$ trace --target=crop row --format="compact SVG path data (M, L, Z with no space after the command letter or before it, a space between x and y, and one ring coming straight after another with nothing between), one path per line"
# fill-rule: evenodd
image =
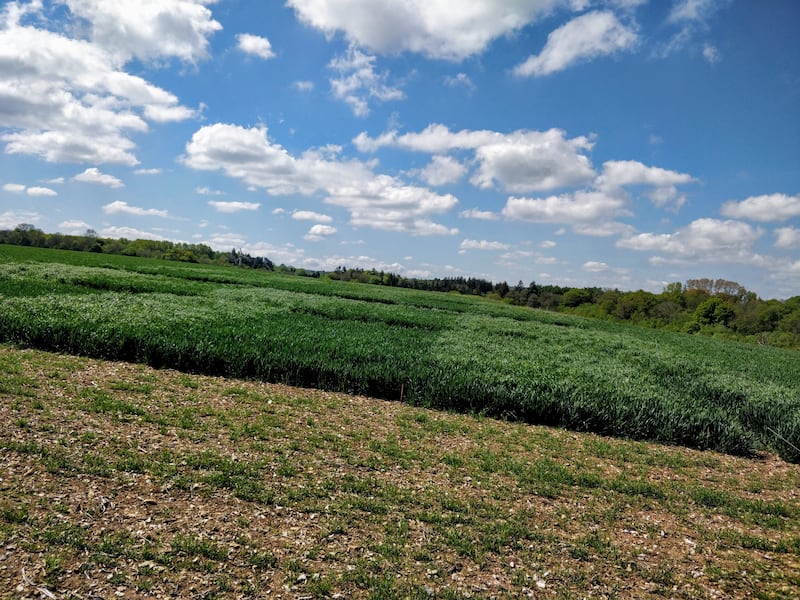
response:
M10 261L0 265L0 340L60 351L206 373L251 378L372 395L455 411L464 411L637 439L646 439L741 454L771 449L792 460L800 460L800 353L764 348L539 312L466 297L261 274L256 277L231 268L197 267L163 270L156 261L97 266ZM218 279L241 278L235 285L219 283Z

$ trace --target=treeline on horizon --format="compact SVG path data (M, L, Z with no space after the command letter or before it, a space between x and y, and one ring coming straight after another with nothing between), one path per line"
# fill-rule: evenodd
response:
M762 299L736 282L720 279L690 279L684 284L677 282L668 284L660 294L642 290L625 292L620 290L594 287L578 288L519 282L514 286L478 278L455 277L424 279L404 277L394 273L341 266L330 273L274 264L269 258L250 255L241 251L219 252L203 244L189 244L158 240L100 238L92 229L81 235L46 233L29 224L22 224L11 230L0 230L0 243L36 247L132 256L202 264L233 265L304 276L420 290L481 296L519 306L524 306L694 334L701 334L787 348L800 348L800 295L784 300Z

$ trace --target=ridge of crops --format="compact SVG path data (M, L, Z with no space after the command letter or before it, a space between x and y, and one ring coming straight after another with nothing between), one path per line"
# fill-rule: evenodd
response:
M773 450L788 460L800 462L800 353L536 311L473 297L380 287L214 266L173 264L160 261L32 249L0 247L0 341L96 357L129 361L193 372L240 377L363 394L432 407L643 440L652 440L743 455Z

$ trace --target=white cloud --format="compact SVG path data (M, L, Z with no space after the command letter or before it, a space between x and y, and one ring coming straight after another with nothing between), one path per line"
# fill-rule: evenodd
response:
M450 194L440 195L424 188L404 185L391 177L379 174L368 181L329 189L329 197L324 201L330 204L347 208L351 216L350 223L354 226L409 233L413 235L454 235L458 233L457 229L444 226L429 220L431 215L444 213L453 209L458 204L458 200Z
M718 63L722 59L721 54L719 50L714 46L708 43L704 45L702 53L704 57L709 64L714 64Z
M800 194L793 196L777 193L750 197L740 202L730 201L723 204L720 212L725 216L733 218L740 218L762 222L774 221L779 222L800 216Z
M81 220L67 220L59 223L58 227L61 232L74 235L78 235L83 234L86 230L91 229L91 225Z
M106 227L99 232L102 237L112 238L116 239L123 238L131 240L134 239L143 239L160 241L167 240L167 238L159 234L141 230L125 226L117 227L113 226L111 227Z
M647 166L637 161L608 161L603 164L603 173L598 179L598 186L603 187L619 187L629 185L649 185L658 187L671 186L697 181L690 175L660 168Z
M482 211L476 208L472 209L464 210L459 213L459 216L463 218L477 219L480 220L490 220L492 221L501 219L497 213L490 211Z
M454 158L444 155L436 155L426 167L412 172L414 174L431 186L440 186L456 182L462 178L467 172L467 167Z
M550 240L543 240L545 241L540 242L539 246L545 249L549 249L553 248L557 246L557 242Z
M148 60L173 57L186 62L194 63L208 57L208 37L222 28L205 5L212 3L216 0L113 0L65 0L72 13L89 22L91 40L124 62L133 58Z
M49 197L58 196L57 192L49 188L44 187L40 187L34 186L26 189L26 193L30 196L39 197Z
M181 29L183 23L165 19L152 24L155 28L150 49L143 52L118 52L118 45L103 46L106 37L102 32L119 26L134 35L133 19L147 20L146 13L163 12L158 6L171 7L192 2L164 2L146 1L104 2L100 0L69 0L68 5L76 16L89 18L89 31L93 41L78 39L41 27L19 24L22 10L17 2L8 3L4 12L5 26L0 32L0 126L6 130L0 137L6 144L6 152L35 155L51 162L74 162L138 164L130 134L149 130L147 120L159 122L181 120L194 116L197 112L182 106L174 95L124 70L125 62L132 57L170 56L170 39L159 31L160 26ZM79 22L67 22L64 31L71 33L85 30ZM124 32L117 32L116 41L123 41ZM120 20L107 20L110 12Z
M329 64L329 68L337 72L338 76L330 79L331 88L335 97L348 103L356 116L362 117L369 114L369 100L373 99L382 102L403 99L405 94L398 88L389 86L386 82L388 75L384 73L377 73L374 68L375 57L367 55L351 44L345 55L334 58Z
M312 194L321 190L327 194L325 202L346 208L350 213L352 225L385 230L406 232L418 235L453 234L457 231L430 221L430 215L447 212L457 205L457 199L451 195L438 195L427 189L408 185L393 177L373 173L370 165L354 160L339 160L331 149L309 150L296 157L268 139L266 127L248 129L234 125L214 124L202 128L195 133L186 147L186 155L180 160L189 167L200 170L219 170L254 187L263 189L272 195Z
M667 18L667 22L680 28L655 54L658 57L663 58L682 50L688 46L693 46L695 41L699 34L708 31L708 23L717 12L729 4L731 0L681 0L675 3ZM718 62L721 58L719 50L707 42L702 45L702 54L705 60L712 64Z
M675 262L713 262L763 265L765 261L764 257L755 254L753 250L754 245L764 232L742 221L701 218L692 222L687 226L672 233L663 234L643 233L618 240L616 244L618 247L641 251L664 253L667 257L655 257L655 261L664 263Z
M0 229L13 229L18 225L24 223L30 223L34 224L41 220L41 216L37 213L30 212L6 211L0 214Z
M73 180L81 182L92 183L104 185L114 188L120 188L124 187L124 183L119 179L111 175L100 172L98 168L88 168L80 174L74 176Z
M58 178L54 178L47 180L45 180L44 183L53 184L63 184L65 181L64 177L56 177Z
M319 213L312 211L305 211L297 210L292 213L292 218L296 220L311 220L316 221L319 223L329 223L333 221L333 219L331 216Z
M574 231L587 235L606 236L618 233L627 226L614 222L614 218L630 214L625 207L625 202L619 198L596 191L579 191L574 193L535 199L527 198L510 197L502 211L503 216L509 219L545 223L571 224Z
M324 239L337 233L337 229L331 226L319 224L316 224L310 228L308 232L303 238L307 240L316 242Z
M776 238L775 247L789 249L796 248L800 248L800 229L792 227L786 227L782 228L778 228L774 231Z
M212 189L207 186L203 186L201 187L195 187L195 191L197 194L209 196L222 196L227 195L224 191L216 190Z
M508 250L512 247L510 245L502 242L482 240L464 239L459 246L460 250L464 251L469 250L489 250L493 251L502 250Z
M514 74L523 77L547 75L567 68L576 63L583 62L601 56L609 55L619 51L632 49L638 44L638 35L633 29L622 24L612 12L599 12L595 11L579 16L561 27L550 33L546 44L540 54L530 56L527 60L515 67Z
M234 201L230 202L210 201L207 203L218 212L225 213L234 213L244 211L257 211L260 207L260 203L246 202Z
M313 81L303 80L299 81L295 81L292 86L299 91L304 92L309 92L314 89L314 85Z
M581 136L567 140L564 130L557 129L541 131L518 130L507 134L486 130L464 130L452 133L445 125L433 124L420 132L400 135L395 132L389 132L373 139L362 132L352 141L360 151L374 151L384 146L392 146L409 150L440 154L455 150L473 149L479 168L471 180L474 185L483 188L490 188L496 184L513 193L547 190L585 184L594 179L595 173L589 160L583 153L592 149L593 143L589 138Z
M138 169L134 171L134 174L139 175L157 175L162 173L164 169L156 168L148 168L146 169Z
M669 14L668 19L671 22L694 21L703 21L710 17L720 6L729 0L681 0L676 2Z
M245 53L264 59L270 59L275 56L270 42L267 38L245 33L236 35L239 50Z
M115 201L101 207L106 214L128 214L138 216L155 216L164 218L168 217L168 212L165 210L153 209L146 209L129 205L123 201Z
M647 194L651 201L659 207L671 207L675 209L680 208L686 201L685 196L679 192L676 186L696 182L694 178L687 174L656 167L647 166L637 161L608 161L603 164L603 172L595 182L596 187L609 193L613 193L620 188L631 185L645 185L654 188Z
M460 72L453 76L449 76L445 77L444 82L446 86L453 87L463 87L471 91L477 88L468 75L462 72Z
M458 3L457 9L450 0L288 0L287 4L294 9L301 20L329 35L341 32L351 41L379 53L392 54L409 51L435 58L457 61L482 52L492 40L517 30L547 14L556 7L570 4L570 0L472 0Z
M272 195L307 194L332 186L346 185L350 182L367 180L372 177L370 169L362 162L329 160L329 154L318 151L308 151L296 158L282 147L269 140L266 127L246 128L235 125L217 123L203 127L196 132L186 146L186 155L180 160L192 169L210 171L221 170L229 176L243 181L248 185L263 189Z
M586 261L581 267L586 271L597 273L600 272L604 272L609 270L609 266L607 263L598 261Z
M8 183L9 184L4 184L2 189L7 192L14 193L27 193L27 195L36 197L53 196L58 196L57 192L49 188L36 186L32 187L28 187L22 184Z

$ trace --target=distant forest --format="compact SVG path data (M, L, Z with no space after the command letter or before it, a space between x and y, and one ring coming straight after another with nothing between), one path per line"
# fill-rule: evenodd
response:
M342 267L330 272L311 271L284 265L276 265L267 257L255 257L236 249L226 252L218 252L203 244L190 244L153 240L103 239L90 229L83 235L48 234L28 224L22 224L11 230L0 230L0 243L36 247L133 256L203 264L232 265L311 277L440 292L452 292L482 296L511 304L682 332L707 335L788 348L800 348L800 295L784 300L763 300L736 282L719 279L691 279L684 283L670 283L658 294L642 290L629 292L594 287L576 288L520 282L513 286L504 281L497 283L485 279L457 277L426 279L408 278L389 272Z

